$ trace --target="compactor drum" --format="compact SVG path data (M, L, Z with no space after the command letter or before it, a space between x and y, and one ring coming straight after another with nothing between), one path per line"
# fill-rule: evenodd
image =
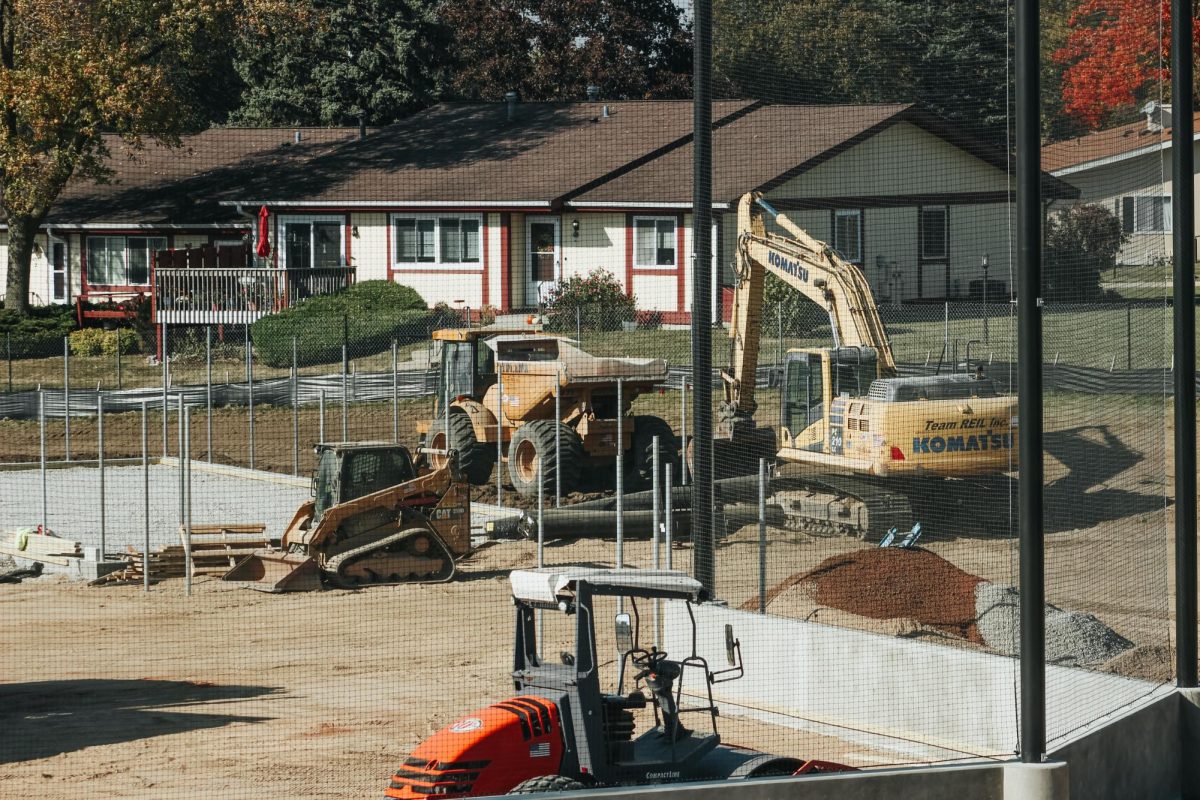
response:
M466 484L459 472L456 453L442 453L439 467L420 470L406 448L385 442L318 444L318 464L313 480L313 499L300 506L283 536L280 549L259 551L234 567L223 579L264 591L274 592L315 590L326 584L340 588L358 588L375 584L448 581L455 575L455 561L470 552L470 504Z

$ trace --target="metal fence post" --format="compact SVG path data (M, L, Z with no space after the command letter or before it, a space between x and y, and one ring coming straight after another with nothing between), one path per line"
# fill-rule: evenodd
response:
M143 553L142 558L143 580L143 589L148 593L150 580L149 556L150 546L150 493L148 442L148 424L147 401L143 399L140 404L141 408L141 438L143 482Z
M183 537L186 544L185 549L185 574L186 580L185 591L187 595L191 595L194 568L191 537L192 525L191 483L190 420L190 407L182 404L181 411L181 423L183 427L183 444L181 450L180 464L183 471Z
M299 407L298 400L298 349L297 338L292 336L292 375L291 385L292 415L293 475L298 477L299 471L299 422L298 411Z
M497 406L496 410L497 424L496 480L496 504L503 506L503 380L498 358L496 368L497 382ZM448 408L447 403L447 441L449 441ZM444 368L442 373L448 377ZM443 354L443 361L445 364L445 358Z
M560 509L562 492L561 473L561 433L562 425L560 380L561 375L556 374L554 390L555 412L555 507Z
M213 460L213 432L212 409L212 330L211 326L206 326L206 443L207 461L211 464Z
M664 483L665 487L664 506L664 532L663 541L665 553L665 568L670 571L673 566L673 556L672 552L673 542L673 508L672 465L669 460L664 466Z
M623 395L623 379L617 378L617 425L615 474L616 488L616 524L615 565L618 569L623 567L624 529L623 513L624 507L624 481L623 470L624 466L623 443L624 424Z
M1132 345L1132 304L1127 302L1126 311L1126 328L1127 370L1132 370L1132 365L1131 353Z
M759 614L766 614L766 548L767 544L766 529L766 493L767 471L765 458L760 458L758 474L758 535L759 557Z
M325 408L325 390L320 388L318 400L319 420L319 426L318 439L319 443L325 443L325 419L326 415Z
M100 547L100 561L105 561L106 543L106 497L105 474L105 448L103 395L98 392L96 405L97 421L97 439L98 443L97 460L99 483L99 525Z
M781 302L778 306L778 334L777 353L776 368L781 367L783 363L784 342L783 306Z
M249 437L248 452L249 469L255 469L255 435L254 402L253 361L253 347L249 332L249 326L246 326L246 353L248 400L248 431Z
M13 391L13 376L12 351L11 332L6 332L6 347L7 369L7 392L11 394Z
M46 457L45 405L45 391L39 388L38 393L39 409L38 413L39 423L39 457L41 492L41 528L44 534L48 529L48 503Z
M341 394L342 417L341 436L342 441L348 441L348 353L346 344L343 344L342 351Z
M391 348L392 396L392 440L394 444L399 442L399 420L398 397L398 344L397 340L393 339Z
M537 543L536 564L539 569L545 566L544 561L544 461L539 458L537 479L538 483L537 508ZM544 616L539 609L537 616L538 627L537 636L540 649L544 645Z
M581 331L581 306L577 305L576 308L576 341L582 344Z
M69 356L69 337L63 337L63 367L64 387L63 391L64 403L64 461L71 461L70 426L70 379Z
M123 390L122 367L122 337L121 335L122 329L117 329L116 346L116 382L118 391Z
M651 537L652 553L652 569L656 570L660 569L660 532L659 528L661 508L660 459L660 439L656 434L652 439L652 533ZM653 619L655 634L655 643L661 646L662 638L661 603L656 601L654 605Z
M680 476L681 486L687 485L688 481L688 465L687 454L688 450L687 433L687 382L685 374L681 374L680 380L681 386L681 455Z
M183 528L185 521L185 475L183 470L184 448L184 401L183 394L176 395L177 403L178 462L179 470L178 498L179 502L179 527Z
M169 372L168 368L169 356L169 338L168 325L164 322L161 327L162 333L161 371L162 389L162 456L166 457L169 453L168 423L169 403L168 393L169 385Z

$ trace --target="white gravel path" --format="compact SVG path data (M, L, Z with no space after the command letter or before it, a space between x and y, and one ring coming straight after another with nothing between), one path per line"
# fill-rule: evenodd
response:
M192 520L195 525L222 523L265 523L268 537L279 537L300 503L309 498L309 489L270 480L240 475L207 472L196 466L192 471ZM96 468L68 468L47 470L47 524L54 533L87 546L100 545L99 472ZM123 551L127 545L142 546L144 534L143 471L140 466L107 467L105 471L106 505L106 548L109 553ZM39 469L0 472L0 531L37 526L41 520L41 489ZM179 470L176 466L154 465L150 467L150 538L152 548L179 543Z

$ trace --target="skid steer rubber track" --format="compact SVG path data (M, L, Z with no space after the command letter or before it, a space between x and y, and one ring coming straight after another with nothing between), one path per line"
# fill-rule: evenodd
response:
M328 558L322 568L326 580L336 588L355 589L374 585L445 582L452 579L456 570L455 561L449 549L436 533L426 527L412 527L337 553Z

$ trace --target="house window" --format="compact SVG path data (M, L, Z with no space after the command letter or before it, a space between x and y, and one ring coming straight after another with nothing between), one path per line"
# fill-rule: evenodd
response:
M947 258L948 248L948 208L944 206L921 207L919 211L920 217L920 250L922 259L941 260Z
M1124 233L1167 233L1172 231L1172 215L1171 198L1167 196L1138 196L1120 198L1117 204L1117 211L1121 218Z
M149 274L154 252L167 249L166 237L88 236L87 241L87 281L90 286L141 286L149 284Z
M862 211L858 209L840 209L834 211L833 228L833 247L848 261L855 263L862 263Z
M287 269L335 268L344 266L343 253L344 220L339 217L311 218L282 217L280 221L283 232L284 243L282 256L283 266Z
M676 255L676 230L677 220L673 217L634 217L634 267L673 267L677 266Z
M426 264L450 265L475 264L481 263L481 215L450 216L444 215L399 215L393 217L395 248L394 258L397 265Z

